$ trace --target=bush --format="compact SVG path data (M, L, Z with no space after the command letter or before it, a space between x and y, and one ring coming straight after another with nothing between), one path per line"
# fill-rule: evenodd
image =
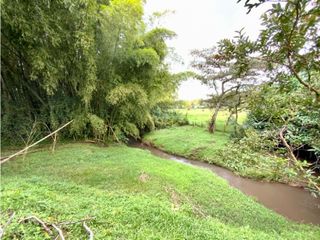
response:
M245 137L239 140L229 143L227 147L228 151L222 150L217 153L218 156L225 166L237 172L243 176L249 176L256 179L264 179L270 181L290 182L295 181L296 175L291 175L285 173L295 171L289 168L288 171L284 170L288 168L287 164L287 160L278 156L269 154L267 151L267 145L265 145L263 139L259 139L257 134L251 134L251 137ZM262 147L266 150L261 150Z
M155 128L159 129L168 127L173 126L181 126L188 125L189 123L187 119L184 115L168 109L167 108L156 106L151 112L152 117L154 121L154 124Z

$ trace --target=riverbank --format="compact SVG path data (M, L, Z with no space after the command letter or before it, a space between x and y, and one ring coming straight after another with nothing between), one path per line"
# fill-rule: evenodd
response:
M238 189L245 194L252 197L266 207L276 212L289 219L302 223L310 223L320 225L320 199L312 196L309 191L302 188L293 187L283 183L267 182L263 182L239 176L227 169L216 165L197 160L193 160L167 153L154 147L143 143L136 142L129 145L142 149L146 149L156 156L178 162L182 164L186 164L207 169L226 180L230 186Z
M89 144L66 144L58 147L54 153L45 150L27 155L25 159L21 157L8 162L2 166L1 202L1 211L5 212L9 210L16 213L14 220L6 229L4 239L52 239L43 230L33 223L18 223L19 220L30 215L36 215L46 222L53 223L64 221L73 221L89 217L93 217L87 223L94 233L96 239L115 239L119 238L130 239L317 239L320 234L320 228L315 226L294 223L266 208L227 184L226 181L214 175L209 171L158 158L147 151L127 147L123 145L115 145L105 148L99 147ZM63 225L62 227L66 238L75 239L86 238L86 233L81 224ZM7 219L1 218L1 225Z
M152 145L164 151L181 156L214 164L224 167L232 171L241 176L259 180L289 183L293 185L298 184L296 181L296 176L287 167L287 160L273 155L264 154L252 152L235 157L232 155L236 153L237 149L231 149L228 144L230 141L230 134L225 132L217 131L213 134L210 134L205 128L196 126L183 126L157 130L149 133L144 136L143 141Z

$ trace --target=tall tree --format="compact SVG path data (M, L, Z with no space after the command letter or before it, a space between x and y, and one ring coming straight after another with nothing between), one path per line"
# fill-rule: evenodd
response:
M216 120L223 103L226 99L234 96L234 94L238 94L243 90L251 86L255 80L257 72L253 70L258 65L255 59L250 55L254 52L254 44L240 30L237 35L233 40L225 39L219 42L217 46L209 49L199 50L192 51L192 53L195 58L192 65L199 71L197 78L210 87L215 88L215 98L216 102L215 109L210 120L208 128L209 132L213 133L215 130Z
M2 24L1 31L1 58L2 124L2 129L3 136L12 135L12 139L20 139L14 134L31 125L33 121L40 118L52 128L56 128L59 123L69 120L66 114L74 109L83 109L87 108L96 85L95 46L95 38L93 26L96 21L96 11L97 5L95 0L82 1L9 1L3 0L1 7L1 20Z
M73 119L72 125L64 133L66 137L93 137L104 140L109 136L131 135L137 137L141 128L153 121L150 115L150 109L165 98L171 98L177 85L177 77L171 74L165 61L168 51L166 40L176 36L172 31L162 28L151 29L147 32L143 17L143 7L144 1L140 0L90 0L86 1L80 0L50 1L43 0L33 1L16 1L2 0L2 9L1 74L2 138L14 140L22 138L35 121L42 122L43 129L54 129L59 125Z

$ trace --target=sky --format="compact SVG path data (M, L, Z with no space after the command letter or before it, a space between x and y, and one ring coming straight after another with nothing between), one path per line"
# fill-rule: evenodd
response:
M260 16L270 7L269 2L257 8L253 9L250 14L246 14L247 9L243 7L243 3L236 4L237 0L199 0L195 1L185 0L147 0L145 7L145 15L147 16L155 12L160 12L165 10L169 10L174 12L167 15L161 21L161 25L177 33L177 37L167 42L169 46L175 48L175 52L180 56L184 64L176 63L172 65L172 71L176 72L188 70L192 70L190 63L192 59L190 52L194 49L201 49L214 46L218 41L224 38L231 38L235 36L235 32L243 28L246 33L251 39L255 39L258 35L261 28ZM193 79L188 79L182 83L178 90L178 99L185 100L189 100L201 98L205 98L208 94L213 93L213 90L202 84L198 81Z

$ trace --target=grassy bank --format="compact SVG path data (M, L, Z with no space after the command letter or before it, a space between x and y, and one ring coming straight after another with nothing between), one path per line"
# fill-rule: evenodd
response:
M182 114L186 116L191 125L195 125L202 126L206 127L213 113L213 109L177 109L175 111ZM224 131L225 125L230 113L229 112L225 110L221 110L218 114L218 115L216 123L216 129L219 131ZM246 117L246 113L244 112L240 112L238 118L238 123L241 124L245 121ZM233 131L233 127L232 120L229 125L226 129L226 131Z
M205 128L196 126L185 126L181 127L174 127L155 131L148 134L144 137L144 141L150 143L158 148L171 153L190 158L216 164L227 168L239 174L239 175L256 179L263 179L273 181L290 182L289 175L286 171L287 161L284 159L269 155L265 155L253 152L243 153L237 153L238 149L228 149L227 143L228 143L230 139L228 133L217 131L213 134L210 134Z
M52 239L40 227L31 222L18 224L18 220L30 215L35 215L47 222L52 223L82 219L89 216L95 218L86 222L95 234L95 239L318 239L320 232L319 228L311 226L293 223L265 208L237 190L232 188L222 179L208 171L157 158L146 151L130 148L120 145L103 148L87 144L70 144L59 147L53 154L47 151L41 151L28 155L25 159L19 158L9 162L2 167L1 202L1 211L15 211L16 215L12 223L6 229L4 239ZM62 225L63 233L67 239L87 239L87 234L81 224ZM5 222L7 218L1 217L1 225Z

